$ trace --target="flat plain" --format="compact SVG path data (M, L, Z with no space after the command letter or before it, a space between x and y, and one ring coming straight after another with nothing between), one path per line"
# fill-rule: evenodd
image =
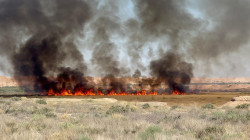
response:
M241 139L245 140L250 139L250 120L249 101L233 101L238 103L232 106L228 105L233 97L243 96L248 97L249 93L204 93L195 95L167 95L145 96L82 96L60 97L33 96L31 97L0 97L0 139L7 140L23 140L30 139L45 140L49 139L56 140L66 140L70 139L83 140L130 140L134 139L143 140L150 140L154 139L159 140L170 139L174 140L181 139L185 140L200 139L219 139L232 140Z

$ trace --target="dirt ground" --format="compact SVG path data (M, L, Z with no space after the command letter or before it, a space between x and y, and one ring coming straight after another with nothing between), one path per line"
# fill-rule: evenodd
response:
M77 99L91 99L108 98L112 98L121 101L128 101L147 102L164 102L168 104L169 105L175 105L186 106L199 105L197 106L203 105L209 103L213 104L217 106L220 106L226 103L231 101L234 97L243 96L250 96L250 94L249 93L225 92L226 93L220 92L222 93L216 92L218 93L204 93L192 95L164 95L144 96L132 96L134 95L128 96L74 96L54 97L48 97L51 98L58 98Z

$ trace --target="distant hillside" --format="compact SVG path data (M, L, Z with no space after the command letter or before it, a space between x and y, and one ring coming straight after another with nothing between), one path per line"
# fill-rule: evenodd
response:
M11 78L4 76L0 76L0 87L11 86L18 86L17 82L12 78Z

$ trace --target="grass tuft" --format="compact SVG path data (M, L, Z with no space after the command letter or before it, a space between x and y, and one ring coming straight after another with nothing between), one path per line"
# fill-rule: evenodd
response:
M201 107L204 109L214 109L215 107L213 104L209 103L210 104L206 104Z
M196 138L203 139L220 139L220 137L222 137L225 132L225 129L219 126L208 126L210 127L206 127L206 128L201 130L197 132L196 137Z
M238 105L234 108L239 109L248 109L248 108L250 105L250 104L240 104L242 105Z
M39 99L35 101L37 102L35 103L42 104L47 104L46 100L44 99Z
M158 133L162 132L162 128L156 125L157 126L152 126L148 127L145 131L139 134L140 138L143 140L148 140L155 139L155 134Z
M21 97L12 97L11 100L14 101L21 101L22 100Z
M150 105L147 103L143 104L142 107L143 109L147 109L150 108Z
M125 107L118 105L113 105L115 106L111 106L106 112L106 114L111 115L109 114L120 113L126 113L130 111L135 111L131 108L130 107L129 105L125 105L127 106Z

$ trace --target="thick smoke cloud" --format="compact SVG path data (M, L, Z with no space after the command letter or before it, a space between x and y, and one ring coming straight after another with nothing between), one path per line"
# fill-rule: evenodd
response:
M165 0L156 0L158 1L150 0L136 0L136 10L141 23L140 28L141 34L148 42L156 40L160 38L162 42L167 43L170 47L166 53L160 56L159 60L153 60L150 64L150 68L152 76L156 76L158 79L155 85L159 85L163 82L167 84L172 91L177 90L183 92L185 92L183 84L189 84L192 76L193 76L192 69L192 65L185 61L185 56L180 55L181 44L185 42L187 39L186 35L191 31L193 31L200 23L190 14L185 10L185 1Z
M50 1L28 0L18 1L20 0L5 0L0 2L0 29L3 34L1 37L1 52L7 52L7 56L13 64L14 70L14 77L18 80L20 85L27 88L25 89L39 92L43 91L47 91L51 88L58 89L64 88L70 84L70 90L77 84L84 84L82 78L84 75L83 73L87 68L84 62L82 54L79 51L74 44L73 36L79 34L84 24L90 17L90 10L88 6L85 2L78 0L56 0ZM13 35L17 32L20 31L28 37L27 41L23 44L17 41L19 36ZM70 65L64 65L65 61L72 63L71 69L67 67ZM47 5L54 7L49 11ZM52 79L52 77L58 75L57 79ZM31 83L27 81L31 79ZM33 84L33 88L29 86Z
M186 92L185 89L184 84L189 84L193 75L192 71L193 69L192 64L185 62L181 56L171 52L167 52L165 55L158 60L152 61L150 65L150 68L153 76L155 76L162 80L167 84L171 91L175 91Z
M93 7L93 8L95 12L95 16L90 22L90 30L95 33L92 39L92 47L93 51L92 56L91 63L95 68L100 76L104 77L102 80L102 85L109 93L111 90L115 90L117 92L121 92L125 91L125 84L122 80L118 80L114 77L118 77L121 76L125 72L122 67L119 66L119 55L118 48L115 44L111 39L112 35L116 34L120 35L121 25L120 20L115 16L113 12L118 10L117 7L116 3L107 4L109 3L107 2L102 5L98 10L97 7ZM102 89L98 89L102 91L104 90Z
M207 0L203 1L199 1L197 5L199 10L203 13L206 19L208 20L206 28L201 28L198 33L197 37L192 40L190 52L194 58L199 59L207 59L216 58L222 54L228 54L234 52L238 50L248 43L249 43L250 33L250 20L248 17L250 9L250 1L246 0L238 0L240 1L229 0L225 1L221 0Z
M184 85L190 83L196 65L191 64L190 62L202 64L205 67L210 67L207 62L219 60L221 55L226 55L237 51L249 42L250 30L250 20L248 16L250 9L250 3L246 0L226 0L228 1L218 0L189 1L183 0L132 0L134 16L125 19L119 15L121 1L71 0L0 0L0 50L1 60L8 60L11 65L14 77L19 81L20 85L26 87L27 90L40 92L47 91L52 87L55 91L63 89L76 90L76 88L96 88L96 83L86 78L78 78L87 76L88 67L83 58L85 52L81 52L77 49L80 47L91 51L90 65L94 72L98 76L103 77L101 87L105 87L109 91L114 90L118 92L126 91L126 81L116 77L122 77L131 76L139 80L139 85L150 85L152 90L154 90L163 83L168 85L171 91L177 90L181 92L185 92ZM77 47L75 42L78 37L87 38L88 43ZM190 7L199 11L200 17L195 16L188 11ZM142 76L148 69L153 79L143 79ZM121 55L127 55L127 64L121 61ZM6 71L7 64L0 64L0 69ZM149 67L145 66L143 59L150 60ZM143 52L149 49L147 58L143 58ZM196 4L196 7L187 2L192 2ZM123 43L123 47L119 46L119 41Z

